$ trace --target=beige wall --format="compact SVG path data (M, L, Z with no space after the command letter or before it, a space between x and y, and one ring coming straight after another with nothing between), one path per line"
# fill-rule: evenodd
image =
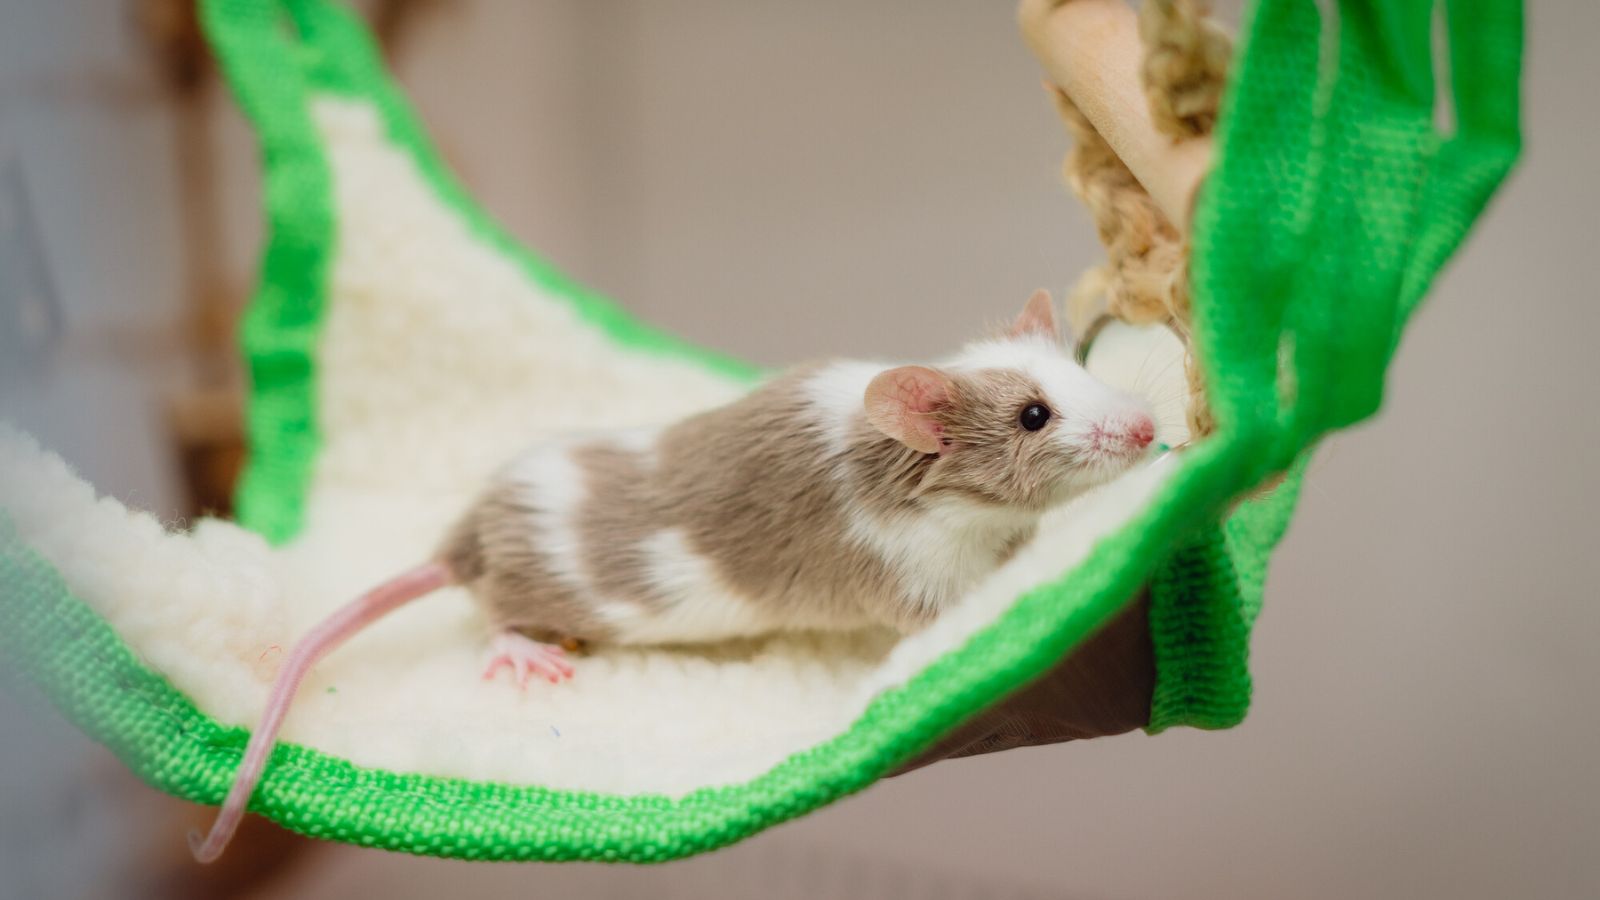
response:
M704 860L658 869L475 867L342 850L299 886L298 896L346 896L382 885L405 897L495 889L588 896L746 896L761 877L828 888L931 871L947 896L1223 897L1575 897L1600 895L1600 709L1589 689L1600 677L1600 547L1595 546L1598 308L1591 274L1600 200L1594 157L1599 8L1583 2L1530 3L1526 160L1422 312L1393 369L1388 407L1376 422L1332 441L1320 454L1298 519L1277 560L1256 641L1257 702L1248 722L1231 732L1128 737L935 766ZM724 0L477 2L431 13L412 43L402 74L466 178L510 227L575 273L655 320L705 343L774 363L827 353L925 354L944 349L1042 284L1060 289L1099 252L1082 212L1056 187L1063 142L1004 4L877 2L740 3ZM149 198L115 200L110 220L59 226L58 244L94 248L66 290L82 310L104 309L131 222L116 209ZM35 130L40 204L63 220L83 197L47 156L66 136ZM252 240L248 159L240 156L229 188L244 247ZM108 488L159 497L153 476L107 469ZM146 274L134 302L156 310L159 275ZM223 126L226 148L243 149L236 120ZM122 174L103 168L83 177L124 186ZM158 149L127 149L153 168Z

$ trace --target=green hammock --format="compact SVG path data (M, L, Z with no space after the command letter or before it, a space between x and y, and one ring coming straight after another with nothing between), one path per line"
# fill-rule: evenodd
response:
M1325 24L1313 0L1260 0L1249 14L1217 132L1217 155L1193 220L1194 335L1218 428L1136 492L1122 494L1114 525L1092 539L932 653L853 649L861 676L859 705L794 706L794 743L757 765L733 752L725 772L653 789L652 759L674 759L670 739L614 748L612 783L646 788L584 788L552 767L550 779L420 773L401 749L367 749L330 730L326 750L291 741L278 747L250 808L302 834L396 850L469 859L666 860L722 846L868 786L977 712L1055 665L1148 583L1157 679L1149 729L1231 727L1245 716L1251 688L1246 658L1270 552L1287 527L1308 452L1323 435L1371 416L1380 406L1385 373L1407 319L1517 156L1521 10L1516 0L1446 0L1453 133L1436 128L1432 2L1340 2L1334 58L1318 61ZM419 464L418 504L432 502L430 476L457 463L467 471L508 448L463 449L443 463L428 439L457 397L483 392L478 420L488 435L509 409L484 378L513 377L536 387L552 421L578 423L559 395L598 378L669 411L736 395L756 369L691 347L641 324L516 245L451 178L387 75L357 15L320 0L208 0L204 27L261 144L270 240L243 336L252 382L249 467L239 494L240 519L278 550L216 522L179 536L95 498L52 457L11 432L0 436L0 658L154 787L204 804L221 801L245 746L254 684L184 669L184 652L143 637L162 604L132 610L117 594L144 590L140 565L183 576L170 596L294 593L309 580L339 598L394 560L373 557L346 576L328 569L350 521L384 519L395 480L363 468L360 449L375 440ZM671 664L685 680L806 660L752 652ZM530 298L496 304L427 287L436 259L472 269L482 295ZM540 343L532 361L512 350L463 354L454 340L471 329ZM240 601L231 614L293 634L268 601ZM1281 487L1233 507L1231 501L1284 472ZM351 217L371 203L399 203L394 217ZM514 771L515 759L461 764L477 772ZM398 403L423 410L420 422L396 422ZM255 580L229 582L230 553ZM404 232L410 222L430 222L427 242ZM332 684L309 704L339 702ZM414 356L389 367L395 346ZM396 544L418 541L397 524Z

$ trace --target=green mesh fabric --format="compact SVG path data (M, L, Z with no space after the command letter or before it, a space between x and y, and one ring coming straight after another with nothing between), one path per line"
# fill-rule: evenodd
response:
M1452 0L1446 3L1455 131L1435 132L1430 2L1343 2L1332 58L1319 59L1323 28L1314 0L1263 0L1250 14L1219 127L1217 161L1196 208L1193 263L1195 327L1219 430L1188 453L1158 496L1075 569L1025 594L998 620L897 688L885 692L842 734L790 757L758 778L674 797L607 795L372 770L302 746L278 746L250 808L304 834L395 850L472 859L664 860L713 849L861 789L986 706L1047 670L1117 612L1141 584L1149 584L1158 676L1150 727L1228 727L1241 719L1249 703L1248 636L1260 607L1268 556L1287 526L1307 457L1319 436L1369 415L1379 406L1385 369L1404 322L1517 155L1521 9L1516 0ZM688 357L737 378L754 375L754 368L698 350L642 325L520 248L477 207L447 173L384 71L357 17L321 0L206 0L205 25L229 81L261 139L270 238L243 340L253 383L250 413L251 465L239 497L244 521L279 542L299 531L317 451L316 340L328 300L328 273L337 239L326 160L305 106L313 90L362 98L377 107L395 144L411 154L439 196L485 241L623 345L642 353ZM157 788L203 803L220 802L243 752L247 731L217 724L137 658L0 515L0 648L6 665ZM1228 509L1234 499L1279 472L1287 475L1277 489Z
M1512 0L1449 0L1445 6L1454 134L1436 129L1432 2L1392 0L1340 1L1335 41L1324 42L1324 23L1313 0L1264 0L1251 11L1217 134L1217 156L1195 212L1192 269L1196 341L1219 429L1212 450L1227 461L1229 483L1244 486L1291 467L1289 480L1271 497L1242 505L1217 534L1203 534L1184 546L1152 586L1151 630L1162 677L1156 692L1152 731L1174 724L1232 724L1248 703L1249 675L1242 662L1249 627L1260 609L1267 557L1287 526L1305 457L1320 436L1373 415L1381 404L1385 372L1404 325L1436 272L1463 237L1519 153L1520 4ZM1196 640L1238 651L1239 665L1217 654L1196 664ZM1176 601L1193 593L1229 599L1228 608ZM1211 678L1170 677L1174 664L1186 672L1205 665Z

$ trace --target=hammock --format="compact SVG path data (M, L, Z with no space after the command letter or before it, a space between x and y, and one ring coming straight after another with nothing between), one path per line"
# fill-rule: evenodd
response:
M1245 715L1251 687L1245 658L1270 552L1287 527L1306 459L1321 436L1373 414L1403 325L1516 156L1521 13L1515 0L1447 1L1453 134L1435 128L1431 2L1341 2L1334 59L1318 62L1324 24L1313 0L1261 0L1249 15L1217 127L1215 160L1194 209L1191 237L1192 347L1204 370L1213 433L1077 502L950 614L919 635L790 635L707 648L599 649L560 690L519 692L478 680L487 627L462 594L450 590L398 612L332 656L306 681L250 809L306 835L408 852L471 859L660 861L720 847L870 785L971 716L1052 667L1147 585L1157 678L1149 730L1232 727ZM327 611L425 554L482 477L523 443L558 431L668 421L739 395L760 372L647 327L515 244L447 173L353 12L318 0L208 0L204 25L233 90L260 137L270 238L243 336L252 386L247 423L252 456L238 495L239 524L207 520L182 533L102 497L26 436L0 428L0 659L155 788L201 803L217 803L227 791L283 650Z

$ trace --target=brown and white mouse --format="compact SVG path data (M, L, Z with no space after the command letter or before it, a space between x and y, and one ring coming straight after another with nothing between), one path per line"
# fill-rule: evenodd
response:
M283 667L210 835L190 839L198 860L218 857L242 818L300 681L318 660L383 614L447 585L465 586L495 627L485 678L507 668L522 685L535 675L556 684L575 674L565 650L577 644L671 644L704 642L790 630L849 629L882 624L909 634L937 618L1034 535L1042 514L1125 471L1146 454L1154 439L1154 419L1144 403L1095 379L1077 364L1060 337L1048 294L1039 290L1005 333L977 341L932 366L843 361L802 366L776 377L734 402L663 427L568 438L531 447L504 465L446 534L433 560L399 575L337 611L300 640Z

